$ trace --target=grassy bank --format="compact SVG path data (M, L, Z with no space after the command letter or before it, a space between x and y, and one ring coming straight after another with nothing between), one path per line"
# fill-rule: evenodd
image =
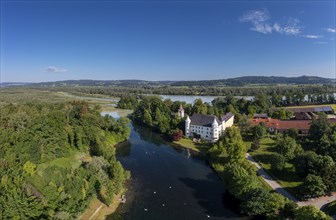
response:
M120 200L122 193L116 194L110 206L107 206L98 199L96 198L94 198L91 202L89 206L85 211L78 219L81 220L90 220L88 219L102 220L106 219L106 217L114 213L120 204L121 203Z
M195 143L190 139L186 138L182 138L178 141L173 141L173 143L180 146L181 147L193 150L194 151L204 154L206 154L207 150L211 147L211 143Z

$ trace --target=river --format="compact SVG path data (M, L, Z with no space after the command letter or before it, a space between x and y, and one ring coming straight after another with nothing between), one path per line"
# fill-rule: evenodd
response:
M180 101L185 102L189 104L193 104L196 99L200 99L204 102L210 103L216 98L221 97L225 97L223 96L201 96L183 95L158 95L161 96L163 100L166 99L170 99L173 101ZM246 100L253 100L254 98L254 96L234 96L237 98L243 98Z
M113 215L108 217L108 219L143 220L141 219L152 220L189 219L193 220L204 219L244 219L239 214L229 209L227 205L231 203L225 196L225 186L216 174L204 160L196 155L192 156L188 155L188 151L179 147L175 147L164 141L158 134L154 133L147 129L142 127L131 125L131 134L129 140L123 144L117 147L117 159L121 162L125 169L130 170L132 177L127 186L126 198L127 198L126 204L122 204Z

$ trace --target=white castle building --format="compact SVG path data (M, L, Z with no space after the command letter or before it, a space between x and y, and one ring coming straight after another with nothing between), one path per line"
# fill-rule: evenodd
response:
M211 115L197 114L193 114L191 117L187 116L187 118L185 122L185 136L190 137L198 137L215 143L224 132L227 127L231 127L233 125L234 119L234 115L230 112L223 116L218 118L217 116Z

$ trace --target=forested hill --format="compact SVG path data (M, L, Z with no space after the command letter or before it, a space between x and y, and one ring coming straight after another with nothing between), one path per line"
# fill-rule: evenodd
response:
M32 83L2 83L0 84L2 87L11 86L17 86L24 85L28 86L49 87L61 87L96 86L100 86L107 87L111 86L130 87L149 87L172 86L235 86L258 85L290 84L332 84L336 80L314 76L287 77L267 76L244 76L242 77L230 78L226 79L210 80L188 81L157 81L135 80L70 80L50 82Z
M334 82L334 80L326 78L319 77L313 76L288 77L265 76L244 76L240 77L218 80L195 81L183 81L172 83L172 85L177 86L236 86L253 85L258 84L256 85L261 85L284 84L330 84Z
M0 139L0 219L76 219L86 208L91 200L97 197L107 205L111 204L113 197L121 191L125 180L129 177L129 173L124 170L122 166L116 159L114 145L127 139L130 133L129 122L127 118L116 120L109 116L101 116L98 107L90 108L87 103L74 101L66 104L24 104L16 105L10 104L1 106Z

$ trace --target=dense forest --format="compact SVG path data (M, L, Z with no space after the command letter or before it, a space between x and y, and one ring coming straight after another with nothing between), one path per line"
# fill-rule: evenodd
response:
M116 120L109 116L101 116L99 106L91 107L85 102L74 101L66 104L10 104L1 106L0 139L0 219L72 219L78 217L88 205L92 198L96 197L109 206L114 196L122 190L124 182L130 175L116 159L114 145L127 139L130 133L129 123L128 119L123 118Z

